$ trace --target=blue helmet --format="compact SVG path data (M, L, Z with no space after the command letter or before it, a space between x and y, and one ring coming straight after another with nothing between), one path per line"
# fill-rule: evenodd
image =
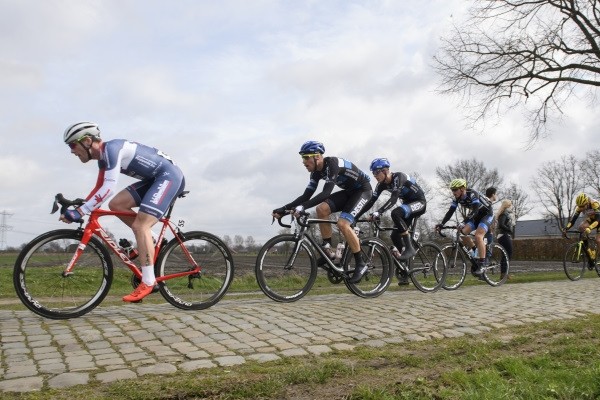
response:
M323 154L325 151L324 145L320 142L316 141L306 141L301 147L299 154L303 155L308 154L317 154L315 153Z
M371 162L370 169L372 171L376 171L374 170L385 168L389 168L390 166L388 159L384 158L376 158Z

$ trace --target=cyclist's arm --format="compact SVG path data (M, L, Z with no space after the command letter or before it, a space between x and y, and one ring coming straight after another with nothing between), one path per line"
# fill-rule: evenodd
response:
M132 158L135 156L136 146L126 144L118 145L117 142L105 144L103 151L103 165L100 169L96 187L86 198L87 201L81 207L82 213L87 214L100 207L105 200L115 193L115 190L121 170L121 166L123 157Z
M319 204L328 198L331 194L335 186L334 182L329 181L325 183L322 191L317 195L311 199L300 204L306 209L313 207L318 204Z
M456 210L457 206L453 203L450 207L448 211L444 217L441 223L441 225L445 225L446 222L448 222Z
M120 172L120 168L117 167L110 170L101 169L99 173L99 179L102 178L102 185L98 188L94 190L89 194L86 202L81 206L81 210L86 214L90 213L94 210L100 207L105 200L115 193L115 189Z
M566 229L568 230L569 229L573 226L575 222L578 218L580 214L579 208L578 210L577 208L573 216L569 222L567 224L565 228Z
M393 207L397 202L400 196L399 191L394 189L391 193L391 195L386 202L382 205L378 211L381 214Z

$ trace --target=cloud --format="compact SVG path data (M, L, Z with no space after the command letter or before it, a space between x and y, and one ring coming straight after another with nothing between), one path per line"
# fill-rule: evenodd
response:
M521 145L527 131L519 113L510 113L480 136L463 128L463 110L457 108L454 99L435 93L437 79L430 65L440 36L452 21L458 21L467 4L461 0L409 2L326 1L281 2L276 0L203 2L151 0L79 2L25 0L18 2L4 2L0 16L0 159L0 178L4 181L0 209L11 210L15 230L8 236L9 244L18 245L44 230L65 227L47 212L52 198L58 191L72 197L85 196L96 182L96 163L81 164L61 141L64 127L80 119L99 122L105 139L126 138L154 146L169 154L184 170L190 195L177 203L176 215L187 220L186 228L207 230L219 234L253 236L261 243L279 230L271 225L270 211L301 195L309 178L298 157L298 147L309 138L324 141L328 154L346 158L366 170L372 158L384 156L390 159L394 168L407 172L416 171L430 183L435 183L435 168L463 158L478 158L519 184L526 185L538 166L565 153L584 155L597 128L597 111L576 101L567 110L568 115L551 138L525 153ZM129 232L117 223L110 223L110 229L127 236ZM118 186L123 187L132 181L123 176Z

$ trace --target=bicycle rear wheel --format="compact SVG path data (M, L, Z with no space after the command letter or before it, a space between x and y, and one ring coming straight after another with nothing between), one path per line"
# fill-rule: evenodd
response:
M348 289L354 294L360 297L367 298L372 298L380 295L385 292L391 283L392 271L392 262L391 255L386 244L379 239L374 237L361 240L361 250L362 256L369 268L359 283L350 283L347 279L344 281ZM348 250L345 257L340 264L344 266L345 271L351 276L353 268L348 266L354 264L353 255Z
M159 283L159 289L162 295L168 302L176 307L187 310L196 310L205 309L214 305L225 295L233 279L234 271L234 262L230 251L225 244L216 236L206 232L194 231L179 234L180 242L176 238L168 242L161 252L156 263L156 275L160 277L194 270L199 265L201 272L165 280Z
M488 246L491 253L488 260L488 264L484 269L483 278L490 286L499 286L505 283L508 278L508 276L510 265L506 251L500 244L495 243ZM502 260L505 260L505 271L502 271Z
M313 252L308 243L298 239L293 235L286 234L273 237L261 248L258 254L255 267L255 273L258 284L263 293L273 300L280 302L294 302L305 296L311 289L316 279L318 270Z
M445 257L447 264L447 272L444 283L442 287L447 290L456 290L462 285L466 277L467 267L467 262L463 253L459 249L459 248L452 245L447 245L442 248L442 252Z
M563 263L564 271L566 275L570 280L575 281L579 280L583 276L587 263L587 258L585 252L581 248L580 242L576 242L568 246L564 256Z
M113 266L108 251L99 239L92 237L77 261L71 273L67 277L62 274L73 257L82 237L82 232L78 230L55 230L39 236L31 241L21 252L16 260L13 272L13 283L18 297L28 309L41 316L52 319L66 319L82 316L97 307L108 293L112 282Z
M417 289L425 293L435 292L444 284L447 272L445 257L440 247L432 243L419 244L416 254L410 261L409 266L410 270L409 275L413 283Z

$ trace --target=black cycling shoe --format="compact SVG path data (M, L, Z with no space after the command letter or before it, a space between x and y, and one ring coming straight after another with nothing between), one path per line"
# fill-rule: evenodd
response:
M357 263L356 267L352 276L348 281L350 283L354 284L359 283L362 278L368 270L368 266L363 262L365 261L360 261L362 262Z

